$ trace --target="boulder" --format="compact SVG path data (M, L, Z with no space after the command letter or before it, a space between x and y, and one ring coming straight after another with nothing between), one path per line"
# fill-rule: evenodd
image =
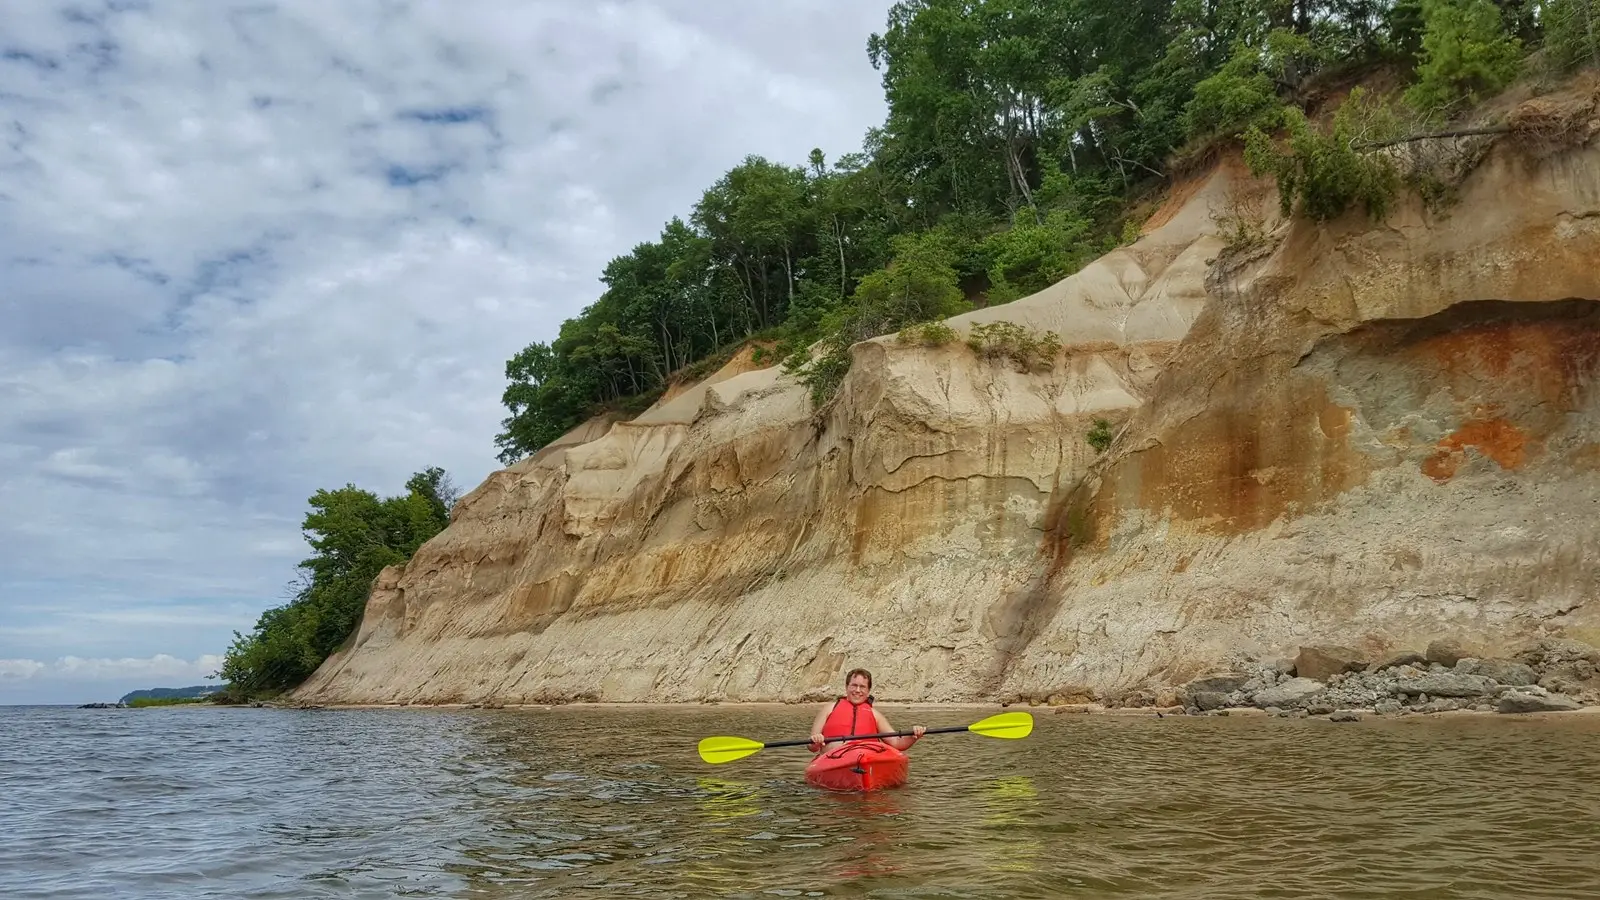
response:
M1231 672L1214 674L1200 677L1190 681L1184 687L1184 691L1191 697L1200 692L1214 692L1224 694L1228 694L1241 689L1250 678L1248 674Z
M1468 656L1459 641L1453 640L1435 640L1428 645L1425 654L1425 659L1430 663L1434 663L1448 668L1452 667L1461 659Z
M1540 676L1532 667L1524 663L1501 659L1473 660L1469 666L1467 660L1463 660L1458 663L1456 670L1464 674L1474 674L1485 677L1502 684L1517 686L1538 684Z
M1327 688L1322 683L1305 677L1296 677L1270 688L1259 692L1251 699L1255 706L1262 708L1273 706L1286 708L1299 705L1324 692Z
M1577 694L1600 688L1600 650L1580 641L1564 638L1546 638L1515 655L1515 660L1533 668L1540 676L1537 683L1551 690L1569 694Z
M1542 696L1530 692L1513 690L1502 694L1498 703L1498 712L1509 714L1560 711L1575 711L1582 707L1572 698L1559 694L1553 694Z
M1423 654L1408 650L1396 653L1370 665L1367 669L1368 672L1377 672L1387 669L1410 665L1420 667L1426 665L1426 658Z
M1374 712L1379 715L1385 715L1397 713L1402 708L1400 703L1393 699L1384 699L1377 702L1374 706Z
M1591 668L1600 664L1600 650L1583 642L1565 638L1545 638L1516 654L1516 660L1528 664L1541 671L1563 664L1585 662L1589 664Z
M1361 720L1361 716L1358 711L1350 710L1342 710L1333 712L1329 716L1329 721L1338 723L1347 722L1357 722Z
M1414 678L1398 679L1395 688L1396 693L1413 696L1422 695L1437 697L1479 697L1489 694L1495 686L1490 680L1481 676L1452 673L1430 673Z
M1340 646L1301 646L1295 662L1295 671L1299 677L1325 682L1335 674L1365 670L1369 661L1365 654L1352 648Z
M1216 691L1200 691L1190 694L1194 706L1203 711L1210 711L1225 708L1228 704L1228 694Z
M1553 693L1573 694L1582 692L1583 688L1582 683L1560 675L1552 674L1540 678L1536 685Z

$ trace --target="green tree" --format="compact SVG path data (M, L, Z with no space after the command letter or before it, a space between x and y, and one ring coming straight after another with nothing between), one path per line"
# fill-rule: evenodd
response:
M742 335L781 322L802 273L795 264L811 252L813 233L804 169L778 165L752 155L705 192L695 209L691 220L710 241L710 260L717 277L735 286L748 306L749 318Z
M500 461L508 465L558 438L588 415L599 389L590 372L577 370L566 361L558 358L553 346L537 342L531 344L506 363L505 373L510 383L502 394L502 401L512 414L502 421L503 430L496 437Z
M1422 61L1417 70L1418 81L1405 93L1407 102L1427 114L1447 113L1463 102L1476 103L1507 85L1518 71L1521 55L1520 41L1506 33L1499 8L1487 0L1421 0L1424 29L1421 40Z
M1600 0L1546 0L1541 9L1545 33L1544 42L1549 54L1551 62L1558 71L1569 71L1581 67L1600 67Z
M431 467L410 477L405 494L384 499L352 485L313 493L302 527L313 554L299 564L300 579L290 603L264 611L249 636L235 632L220 672L230 695L240 699L290 689L299 684L350 636L360 621L374 579L386 566L404 563L426 542L448 526L456 491L444 469Z
M827 316L822 324L825 334L814 355L806 351L798 352L785 364L810 388L814 404L820 406L832 397L850 367L849 349L854 343L879 335L898 332L902 326L953 316L970 308L960 289L954 263L961 242L947 231L936 230L915 235L905 235L895 239L896 256L890 266L863 277L855 292L854 303Z
M1286 141L1278 142L1256 127L1246 133L1246 160L1253 172L1272 175L1277 179L1283 216L1297 213L1319 222L1337 218L1359 202L1374 221L1384 218L1400 184L1399 172L1388 156L1363 152L1358 139L1376 140L1393 134L1398 126L1390 108L1360 87L1353 89L1335 115L1330 128L1324 132L1314 127L1297 107L1286 112Z
M1501 84L1517 46L1495 22L1489 0L898 0L867 44L868 59L880 74L888 113L857 150L832 159L817 148L797 165L748 155L705 190L685 216L671 219L659 236L609 261L602 274L603 292L548 343L531 344L509 361L503 401L509 412L496 439L502 463L516 462L597 413L643 410L675 378L695 377L753 335L778 342L777 356L830 393L848 366L850 343L900 327L906 313L885 298L912 296L910 275L922 265L907 248L925 241L944 244L956 292L1006 303L1064 277L1124 236L1131 202L1216 138L1255 133L1255 163L1282 174L1290 205L1318 219L1360 202L1375 216L1387 207L1393 173L1354 146L1373 137L1371 122L1345 120L1343 148L1305 118L1299 104L1328 94L1312 80L1329 70L1352 74L1369 63L1419 62L1417 98L1436 90L1467 100ZM1527 38L1560 10L1580 25L1594 0L1495 0L1516 32ZM1570 37L1571 54L1591 53L1592 45Z
M1055 209L1038 223L1019 223L1013 228L995 233L984 242L984 249L991 261L987 272L991 287L988 294L989 303L1005 303L1044 289L1080 268L1102 249L1092 241L1092 223L1064 209Z

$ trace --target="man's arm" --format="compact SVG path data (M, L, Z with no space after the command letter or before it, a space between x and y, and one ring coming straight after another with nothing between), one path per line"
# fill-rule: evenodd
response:
M910 736L885 738L884 742L902 751L910 749L921 736L925 726L917 725L913 727L914 734ZM879 733L895 731L886 716L874 708L873 712L877 723Z
M813 753L820 751L824 745L822 731L832 707L832 704L824 704L815 717L811 731L811 744L807 746Z

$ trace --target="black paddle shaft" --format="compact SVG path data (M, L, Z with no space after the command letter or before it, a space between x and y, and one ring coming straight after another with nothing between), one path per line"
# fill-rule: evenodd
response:
M897 731L871 734L838 736L824 738L824 743L861 740L879 739L893 737L912 736L914 731ZM969 730L969 726L946 726L948 727L926 728L923 734L948 733L960 732ZM793 740L764 743L764 747L806 746L811 743L810 738L802 740Z

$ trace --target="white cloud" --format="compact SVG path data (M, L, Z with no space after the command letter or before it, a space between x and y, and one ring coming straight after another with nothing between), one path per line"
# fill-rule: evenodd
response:
M130 691L144 688L217 683L208 679L220 669L224 657L218 654L206 654L190 661L165 654L158 654L147 658L91 658L65 656L49 661L30 659L0 659L0 703L15 702L75 703L116 700Z
M0 685L8 681L28 679L48 667L43 663L27 659L0 659Z
M493 469L505 359L596 298L603 263L655 233L747 153L799 164L814 145L837 157L883 119L881 89L864 53L868 33L881 28L890 0L713 0L398 2L217 2L186 4L14 4L0 39L0 364L0 564L0 656L17 660L193 658L220 650L281 594L305 548L298 528L311 492L349 482L388 494L425 465L441 465L469 489Z
M0 671L19 673L25 678L42 678L46 677L80 681L104 681L129 678L203 678L214 673L223 664L221 655L204 655L192 661L183 660L166 654L158 654L148 658L128 658L114 659L65 656L48 663L25 659L0 660Z

